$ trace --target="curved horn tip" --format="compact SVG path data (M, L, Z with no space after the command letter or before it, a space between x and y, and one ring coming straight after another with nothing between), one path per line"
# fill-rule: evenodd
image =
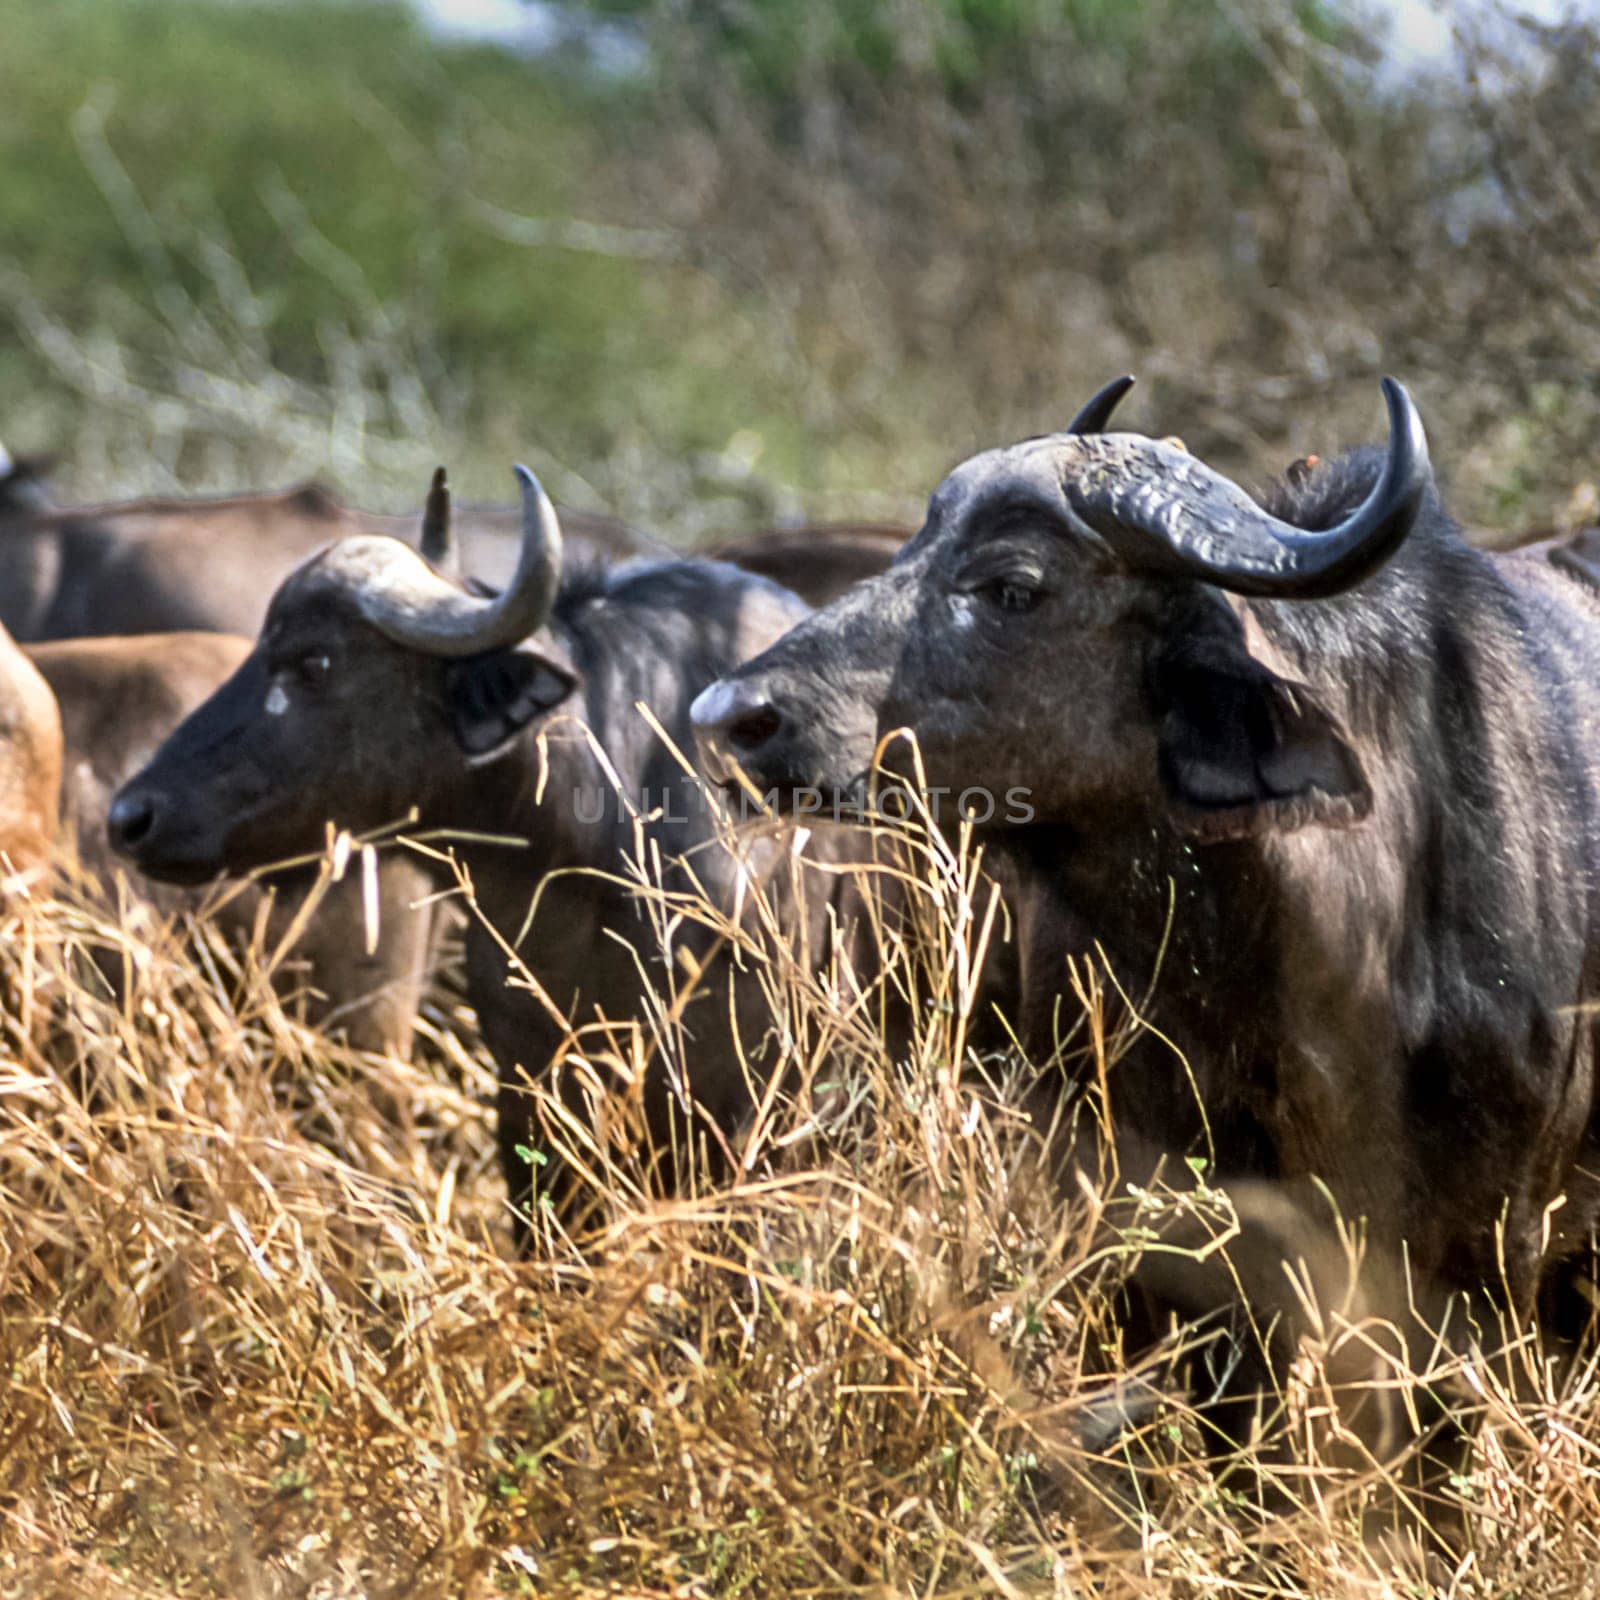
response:
M1133 374L1125 374L1102 386L1078 412L1066 429L1069 434L1094 434L1104 431L1118 405L1137 381Z
M443 569L452 569L456 560L456 550L451 521L451 507L445 466L441 465L434 471L424 508L418 549L426 560Z
M1381 386L1387 406L1391 433L1423 464L1428 461L1428 448L1425 430L1418 409L1404 385L1390 375L1381 378Z
M537 527L544 542L548 545L553 544L559 551L561 531L558 515L552 501L538 478L526 466L519 463L513 469L521 490L525 531Z

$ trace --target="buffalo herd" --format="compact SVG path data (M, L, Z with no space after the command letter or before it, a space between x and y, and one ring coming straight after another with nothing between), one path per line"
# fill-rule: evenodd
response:
M1494 555L1467 541L1439 502L1417 408L1387 379L1387 443L1297 465L1256 498L1170 440L1109 429L1121 379L1059 433L988 451L958 465L933 492L921 530L839 525L743 536L688 557L602 518L561 515L523 467L516 510L452 510L438 474L420 524L346 510L322 491L58 509L20 466L0 485L0 850L10 886L45 876L60 826L94 878L129 880L158 909L232 876L251 880L239 916L289 915L314 881L321 897L303 936L309 986L352 1045L404 1051L435 954L441 892L468 883L467 990L499 1074L499 1148L518 1216L529 1198L532 1083L546 1077L581 1143L601 1139L610 1082L575 1068L574 1037L648 1035L627 1095L668 1186L684 1139L728 1152L760 1099L775 1047L771 997L715 919L662 915L650 897L701 897L734 923L752 914L751 880L799 855L848 864L887 784L917 791L937 830L978 842L1008 908L1009 947L984 995L1029 1060L1057 1061L1076 972L1099 962L1138 1003L1140 1022L1108 1085L1061 1070L1029 1099L1043 1129L1092 1091L1108 1093L1118 1145L1248 1196L1268 1185L1297 1215L1360 1221L1375 1261L1404 1262L1408 1304L1470 1339L1496 1310L1572 1344L1584 1328L1600 1199L1596 1024L1600 1003L1600 572L1583 537ZM363 887L317 877L333 832L379 836L398 823L451 849L384 851L377 941L352 935ZM835 873L782 900L785 925L817 960L848 923ZM1211 1288L1153 1273L1176 1311L1204 1313ZM1273 1381L1246 1361L1234 1368L1232 1401ZM766 823L730 833L726 816L755 796Z

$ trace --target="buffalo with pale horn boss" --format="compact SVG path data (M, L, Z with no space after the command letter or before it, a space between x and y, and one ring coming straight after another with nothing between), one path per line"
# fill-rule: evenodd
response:
M154 878L182 882L248 869L316 847L330 822L361 832L414 814L418 828L455 834L455 854L476 892L467 945L468 989L500 1071L499 1138L507 1178L518 1197L529 1192L529 1083L557 1058L575 1026L637 1025L649 1046L637 1087L655 1143L724 1138L746 1111L766 1019L742 1039L729 1017L760 998L753 983L739 985L714 933L687 922L661 943L626 873L639 852L660 861L666 890L697 890L731 906L745 867L718 842L718 819L701 786L635 708L646 705L670 738L689 746L688 706L699 689L773 641L806 613L800 600L772 583L720 563L686 559L565 567L558 515L531 474L518 468L525 512L519 558L502 592L485 595L453 579L392 537L346 537L306 561L276 591L256 646L229 682L190 716L113 802L108 825L115 849ZM666 993L692 970L700 993L681 1016L689 1048L652 1034L650 989ZM578 1075L563 1073L560 1088L580 1111ZM642 803L637 820L618 797Z

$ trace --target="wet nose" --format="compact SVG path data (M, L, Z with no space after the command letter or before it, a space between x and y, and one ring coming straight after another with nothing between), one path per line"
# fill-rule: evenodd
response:
M123 793L115 799L108 813L107 824L109 842L116 852L125 856L133 856L141 843L151 834L156 818L156 805L149 795Z
M770 743L783 727L783 716L754 684L738 678L718 681L702 692L691 706L691 720L702 748L741 760L754 754Z

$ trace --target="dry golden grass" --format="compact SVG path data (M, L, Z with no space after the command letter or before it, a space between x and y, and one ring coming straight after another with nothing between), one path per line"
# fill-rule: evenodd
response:
M623 1156L567 1131L598 1179L587 1236L572 1241L546 1211L533 1257L514 1260L488 1109L494 1075L465 1011L433 1012L415 1065L338 1051L288 1017L258 966L176 935L137 945L81 903L37 898L9 910L3 931L6 1004L0 1078L0 1593L18 1596L844 1595L1416 1595L1588 1595L1600 1584L1600 1379L1590 1367L1540 1398L1507 1401L1484 1363L1456 1387L1489 1422L1468 1484L1471 1554L1431 1565L1361 1523L1385 1498L1385 1474L1333 1452L1316 1342L1304 1352L1258 1481L1241 1461L1207 1460L1197 1420L1174 1393L1113 1445L1138 1471L1087 1454L1116 1397L1142 1394L1115 1350L1114 1291L1166 1214L1206 1211L1227 1229L1228 1199L1192 1182L1181 1192L1045 1180L1034 1135L1016 1109L1026 1074L1016 1062L954 1064L973 997L973 952L1000 933L969 864L940 854L920 881L912 939L892 982L916 986L924 1022L904 1059L888 1060L871 1020L875 999L842 970L814 981L753 936L747 959L769 963L784 1074L741 1149L738 1178L673 1200L651 1197ZM1121 1001L1085 972L1079 1065L1113 1081ZM129 982L121 1001L97 994L83 952L97 941L122 945ZM628 1063L595 1059L587 1069L628 1101ZM1171 1350L1144 1373L1159 1388L1179 1364ZM661 903L662 924L711 911Z

